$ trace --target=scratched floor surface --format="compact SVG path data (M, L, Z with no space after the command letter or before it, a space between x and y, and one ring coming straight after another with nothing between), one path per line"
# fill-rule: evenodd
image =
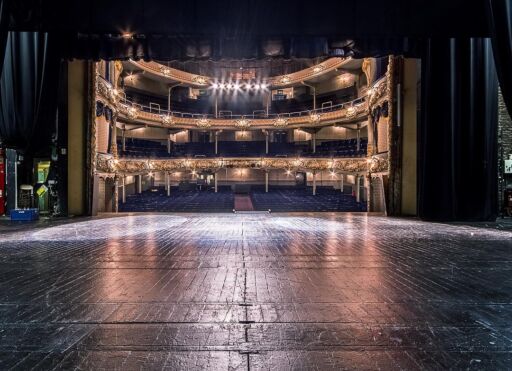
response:
M509 369L512 364L512 232L352 214L261 214L165 215L161 214L112 217L0 232L0 369L112 369L306 370L353 369L372 370Z

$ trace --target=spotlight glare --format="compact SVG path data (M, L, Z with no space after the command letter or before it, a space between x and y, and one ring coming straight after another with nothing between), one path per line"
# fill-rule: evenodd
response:
M255 90L258 90L262 87L261 86L260 84L256 84L255 86Z
M213 83L212 86L213 89L217 90L219 88L219 84L217 83Z
M264 89L266 89L268 87L267 84L261 84L261 88Z

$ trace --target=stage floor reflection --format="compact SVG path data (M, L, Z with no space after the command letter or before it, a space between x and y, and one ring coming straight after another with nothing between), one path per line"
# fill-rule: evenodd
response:
M512 241L510 232L356 214L156 214L152 215L127 215L54 224L38 228L28 227L2 233L0 237L0 369L210 369L215 370L390 369L508 369L512 363Z

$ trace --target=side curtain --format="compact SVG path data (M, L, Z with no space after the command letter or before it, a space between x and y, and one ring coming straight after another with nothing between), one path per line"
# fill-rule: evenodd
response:
M421 116L419 132L418 187L418 208L419 216L426 220L448 221L452 220L469 221L479 221L494 220L498 214L497 195L497 80L490 39L437 39L427 41L422 59L422 91Z
M488 5L489 23L492 36L492 42L497 71L502 92L509 114L512 114L512 0L488 0Z
M7 28L8 24L8 9L7 11L8 4L8 0L0 0L0 72L3 66L4 60L6 43L8 34Z
M8 36L4 62L0 82L0 136L5 146L19 150L27 154L35 154L39 151L49 147L52 135L55 131L60 63L58 52L52 44L50 36L45 33L19 32L9 32Z

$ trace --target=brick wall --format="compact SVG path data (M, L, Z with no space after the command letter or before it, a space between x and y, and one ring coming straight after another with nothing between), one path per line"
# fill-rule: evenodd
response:
M504 176L503 172L504 162L512 153L512 122L505 105L502 95L500 90L499 94L499 98L498 102L499 106L498 139L498 156L499 164L498 162L499 188L499 201L500 209L503 204L503 192L507 185L512 188L512 176L508 175Z

